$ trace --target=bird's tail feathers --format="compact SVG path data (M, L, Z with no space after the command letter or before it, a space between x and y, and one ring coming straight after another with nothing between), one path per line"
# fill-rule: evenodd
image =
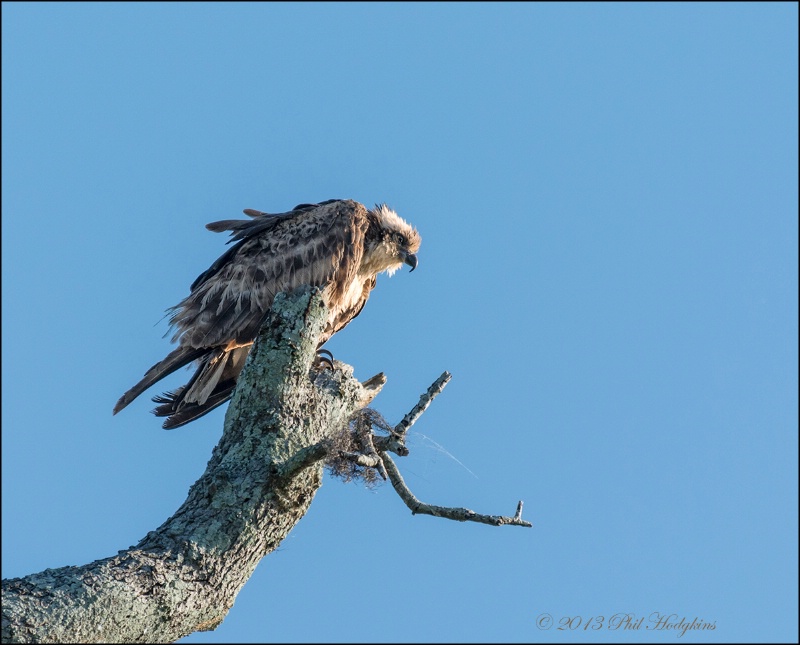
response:
M177 428L204 415L230 399L252 344L248 344L229 350L217 348L204 356L195 373L186 385L153 398L154 402L160 404L152 411L157 417L168 417L162 426L166 429Z
M236 384L236 380L229 380L219 384L216 389L202 405L194 402L189 403L183 400L184 386L172 392L167 392L160 396L153 397L153 401L160 404L151 412L159 417L168 417L163 424L163 429L173 429L184 425L210 412L230 399Z
M174 350L164 359L149 369L143 378L120 398L113 409L113 414L117 414L153 384L180 368L199 358L209 350L186 347L179 347Z

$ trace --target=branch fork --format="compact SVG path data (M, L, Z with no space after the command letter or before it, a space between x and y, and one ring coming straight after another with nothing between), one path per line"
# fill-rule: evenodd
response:
M409 452L405 444L405 439L408 431L445 387L453 376L445 370L421 396L419 401L396 426L392 427L377 411L366 407L356 413L351 421L351 430L361 446L362 451L339 451L338 456L364 468L375 468L384 480L389 479L394 489L413 514L425 514L458 521L470 521L497 526L510 525L528 527L533 527L531 523L522 519L523 502L519 501L514 516L486 515L477 513L469 509L438 506L425 503L416 498L405 483L395 463L388 453L391 452L399 456L407 456ZM372 431L372 425L389 433L387 435L375 435Z

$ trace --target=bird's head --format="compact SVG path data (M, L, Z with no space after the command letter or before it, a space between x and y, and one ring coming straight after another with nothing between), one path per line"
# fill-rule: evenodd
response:
M416 254L420 246L421 238L418 232L395 212L384 204L379 204L369 211L374 219L373 229L374 233L368 242L364 260L371 272L376 273L386 271L391 275L404 264L408 264L412 271L416 268L418 260Z

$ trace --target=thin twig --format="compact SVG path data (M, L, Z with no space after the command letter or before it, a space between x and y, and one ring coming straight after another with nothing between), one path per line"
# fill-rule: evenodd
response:
M382 453L382 457L389 479L395 490L413 514L426 514L458 521L470 521L488 524L493 526L512 525L527 527L532 527L532 523L522 520L522 501L518 504L516 513L514 517L478 514L470 509L438 506L424 503L416 498L405 483L399 471L391 458L388 454Z
M401 436L405 435L408 430L417 420L427 408L433 400L444 388L453 376L449 372L445 371L428 389L420 398L419 402L412 409L395 428L395 432Z

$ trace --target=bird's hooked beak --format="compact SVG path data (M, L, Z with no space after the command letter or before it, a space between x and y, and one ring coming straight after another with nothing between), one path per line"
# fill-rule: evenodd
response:
M417 256L412 253L405 253L403 260L403 262L411 267L410 273L411 271L412 273L417 266L418 262Z

